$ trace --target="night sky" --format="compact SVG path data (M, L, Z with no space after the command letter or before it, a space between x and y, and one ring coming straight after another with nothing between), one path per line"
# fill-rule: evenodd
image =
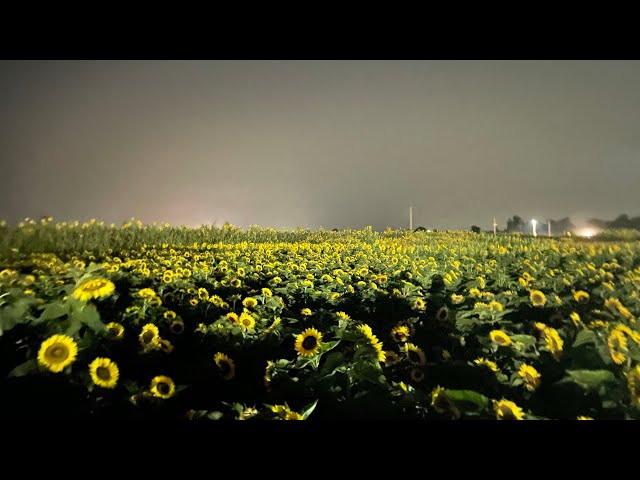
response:
M512 214L541 220L570 216L574 223L592 217L611 219L621 213L640 216L640 62L633 61L6 61L0 63L0 219L14 221L46 215L61 220L102 220L119 223L135 216L145 222L164 221L177 225L219 224L226 221L245 227L254 224L279 228L408 227L409 204L414 206L414 227L468 229L474 224L489 230L495 215L501 228Z

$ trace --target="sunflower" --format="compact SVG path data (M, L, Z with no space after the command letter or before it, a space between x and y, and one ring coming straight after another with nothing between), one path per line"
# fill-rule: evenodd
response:
M452 294L451 297L452 303L455 304L459 304L463 302L465 298L463 295L456 294Z
M301 314L304 316L311 316L312 314L312 313L311 309L307 308L303 308L302 310L301 308Z
M159 330L157 326L153 324L149 323L144 325L140 334L139 335L139 340L142 346L147 349L153 346L154 340L159 337Z
M239 319L239 323L242 328L246 330L253 330L255 324L255 320L254 319L249 313L245 312L244 312L240 315Z
M410 331L406 325L398 325L391 330L391 336L394 341L398 343L406 342L410 335Z
M209 296L209 295L208 291L204 288L199 288L197 291L198 299L202 301L204 301L208 300Z
M285 413L284 420L304 420L303 416L296 412L289 410Z
M163 339L159 337L157 337L154 342L154 345L165 353L171 353L174 349L175 348L171 343L169 340Z
M78 286L74 291L73 296L77 299L83 301L87 301L93 298L102 298L108 296L115 290L115 286L111 281L104 279L93 279L85 282Z
M418 296L415 300L414 305L415 308L419 310L424 310L425 308L425 303L423 299L419 297Z
M261 291L263 296L268 297L272 297L273 295L272 291L268 288L262 288L262 290Z
M640 408L640 365L636 365L636 367L631 370L627 373L625 375L627 379L627 384L631 399L631 402L635 407Z
M139 296L143 298L152 298L156 296L156 294L152 289L148 288L144 288L138 291Z
M443 414L449 413L454 419L460 418L460 413L453 401L450 400L446 394L445 390L442 386L438 386L432 391L431 398L431 404L438 413Z
M581 304L586 304L589 300L589 295L587 292L583 291L578 291L573 293L573 296L576 301Z
M175 391L175 385L174 381L170 378L164 375L160 375L153 378L151 382L150 392L153 396L158 397L163 399L167 399L174 395Z
M223 353L217 352L214 356L214 361L223 379L228 380L234 378L235 374L235 364L233 360Z
M425 354L422 349L418 347L411 343L407 343L405 346L405 350L408 358L410 362L416 365L424 366L426 363L426 358Z
M443 305L438 311L436 315L436 318L440 321L446 321L449 317L449 311L447 307Z
M481 365L485 366L494 372L498 372L500 370L499 369L496 363L490 360L488 360L482 357L480 357L474 360L475 364L480 366Z
M580 327L582 323L580 317L580 315L576 312L572 312L569 316L575 327Z
M591 417L587 416L579 416L578 415L577 420L595 420Z
M356 329L366 337L369 338L373 336L372 328L367 324L357 325Z
M191 298L189 302L191 306L197 306L199 302L198 299L194 298Z
M230 285L236 288L239 288L241 285L241 280L237 279L233 279L230 283Z
M98 357L89 366L90 374L94 384L101 387L111 389L115 387L119 378L119 370L116 363L108 358L104 358Z
M552 328L547 328L544 333L546 345L548 349L553 355L557 362L559 360L563 350L563 341L556 330Z
M489 333L491 341L499 346L509 346L512 342L511 338L506 333L501 330L494 330Z
M314 356L319 350L321 345L322 337L321 333L314 328L308 328L300 334L296 336L295 345L295 349L300 356L310 357Z
M255 298L251 297L246 297L242 302L243 306L247 308L252 308L256 306L258 302L257 301Z
M174 311L170 310L166 310L163 315L165 319L167 319L171 320L175 319L177 315Z
M109 338L116 340L121 340L124 336L124 332L125 330L123 325L119 323L115 322L109 322L106 326L108 333Z
M230 312L226 314L226 318L232 323L237 324L239 323L239 318L237 314L233 312Z
M493 401L493 405L496 417L499 420L522 420L524 416L522 409L513 402L503 399L499 401Z
M179 319L174 319L170 324L170 328L171 332L178 335L183 333L185 328L183 320L178 318Z
M400 361L400 358L395 352L391 351L387 351L385 352L386 356L385 361L384 363L386 367L388 367L397 363Z
M410 374L413 381L418 383L423 381L425 377L425 375L424 371L418 368L413 368Z
M78 350L77 345L73 339L69 336L56 334L50 337L43 342L38 352L38 363L55 373L59 373L67 366L74 362L76 358Z
M344 312L340 311L335 314L339 319L344 320L346 321L351 320L350 316Z
M627 342L626 338L624 334L620 329L615 329L617 330L613 330L608 338L608 345L610 352L611 357L616 364L620 365L626 361L625 353L627 352Z
M528 391L532 391L536 390L540 386L541 382L541 376L537 370L533 366L522 364L518 372L519 375L524 379L524 383Z
M538 290L532 290L530 293L530 299L532 303L535 307L541 307L545 305L547 300L546 297L543 292L542 292Z
M265 331L266 334L270 333L281 323L281 319L280 317L276 317L272 323Z

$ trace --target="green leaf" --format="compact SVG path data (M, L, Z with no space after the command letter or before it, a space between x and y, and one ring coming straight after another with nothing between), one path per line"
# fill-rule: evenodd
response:
M318 403L318 400L315 400L313 403L306 406L301 413L302 417L306 420L309 417L316 407Z
M567 370L568 375L567 379L573 381L582 387L589 390L596 389L606 382L612 382L616 380L615 374L608 370Z
M322 369L320 372L321 377L323 377L332 374L336 368L340 366L344 361L344 354L341 352L332 352L328 354Z
M511 335L510 337L514 342L518 342L522 343L526 346L531 346L536 345L537 341L536 338L530 335L520 334L516 335Z
M575 348L586 343L595 343L596 339L596 333L591 330L585 330L580 331L577 336L573 344L573 348Z
M37 370L37 359L31 359L19 365L12 370L8 375L10 377L18 377L27 375Z
M479 319L471 317L467 318L458 318L456 321L456 326L461 332L470 331L474 326L483 323Z
M69 314L69 305L58 302L47 305L46 307L40 316L38 321L52 320L63 316Z
M74 319L86 325L94 331L99 332L106 332L107 330L105 325L100 321L100 317L96 307L92 304L88 303L89 304L85 304L83 308L79 310L74 310L72 314Z
M479 408L484 409L489 405L489 399L483 395L474 391L468 390L451 390L445 389L445 393L449 399L455 402L465 402L472 403L479 407Z
M223 417L223 413L219 411L213 411L215 412L211 412L205 415L205 417L211 420L219 420Z

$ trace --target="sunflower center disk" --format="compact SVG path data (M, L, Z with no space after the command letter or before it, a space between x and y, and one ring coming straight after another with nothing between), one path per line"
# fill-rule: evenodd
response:
M159 383L157 386L158 392L164 395L168 394L170 390L170 387L165 383Z
M55 361L63 361L69 356L69 351L67 347L63 345L56 344L47 349L46 355L50 358Z
M317 341L315 337L311 336L309 336L304 339L302 343L302 347L306 350L310 350L314 349L317 345Z
M96 376L102 380L109 380L111 379L111 375L110 370L106 367L98 367L96 370Z

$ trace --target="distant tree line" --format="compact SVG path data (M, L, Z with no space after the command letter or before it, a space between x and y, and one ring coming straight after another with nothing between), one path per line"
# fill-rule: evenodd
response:
M630 218L628 214L621 214L614 220L610 220L592 219L588 220L589 225L598 229L631 229L640 230L640 216ZM505 232L515 232L530 233L532 229L531 223L525 222L519 215L515 215L507 220ZM551 230L552 235L561 235L567 232L573 232L576 228L568 216L558 220L550 220ZM537 230L539 234L546 234L548 231L548 222L538 224Z

